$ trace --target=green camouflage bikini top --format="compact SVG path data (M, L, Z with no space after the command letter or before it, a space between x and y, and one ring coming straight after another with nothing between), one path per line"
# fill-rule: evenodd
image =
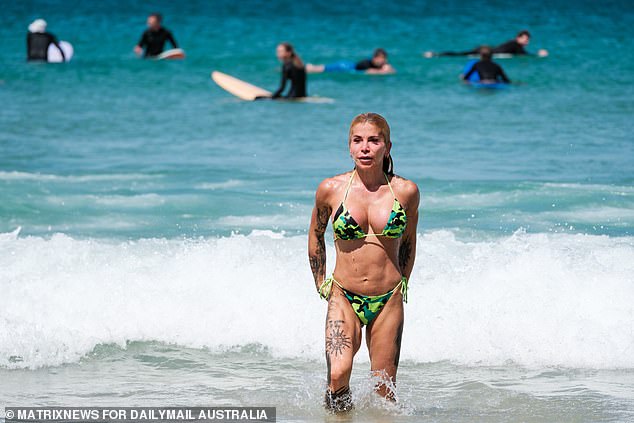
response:
M397 238L401 237L407 225L407 217L404 209L400 203L396 198L392 189L388 176L385 175L388 186L394 198L391 212L388 220L381 233L365 233L349 212L345 205L345 201L356 173L356 168L352 173L351 177L345 192L344 198L336 212L333 219L333 229L335 239L352 240L364 238L371 235L376 236L383 236L389 238Z

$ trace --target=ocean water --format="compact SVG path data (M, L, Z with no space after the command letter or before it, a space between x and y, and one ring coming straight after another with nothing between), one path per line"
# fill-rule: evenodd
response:
M323 355L323 324L326 308L316 295L306 257L306 234L315 188L323 178L351 169L346 143L349 121L358 113L375 110L391 122L395 171L420 185L421 199L417 258L411 281L397 385L398 405L387 404L375 396L365 347L358 353L351 382L357 409L342 420L387 422L634 421L634 38L634 8L630 1L577 1L474 4L466 1L346 2L146 2L134 1L75 2L59 1L1 2L0 109L0 421L5 405L183 406L206 405L277 406L278 421L339 421L321 408L326 376ZM386 48L397 73L389 76L309 75L308 93L335 99L330 105L239 101L214 85L208 74L217 69L271 90L280 82L274 48L279 41L292 41L306 63L364 59L376 47ZM528 50L549 49L550 57L499 60L516 86L497 91L471 89L458 81L463 58L423 59L423 50L468 49L479 44L503 42L525 27L534 34ZM158 9L188 57L180 62L142 61L132 54L148 13ZM61 65L25 63L26 26L38 16L47 19L50 31L75 45L73 62ZM336 259L328 237L328 269Z

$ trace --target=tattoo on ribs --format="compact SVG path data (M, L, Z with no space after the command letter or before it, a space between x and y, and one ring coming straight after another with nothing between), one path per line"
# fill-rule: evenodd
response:
M402 272L404 272L410 262L412 250L412 246L409 237L404 237L401 242L399 250L399 265Z
M342 320L328 320L328 327L330 331L329 335L326 336L326 351L327 355L335 354L335 356L342 355L345 349L350 348L352 344L350 337L346 335L341 326L344 321Z

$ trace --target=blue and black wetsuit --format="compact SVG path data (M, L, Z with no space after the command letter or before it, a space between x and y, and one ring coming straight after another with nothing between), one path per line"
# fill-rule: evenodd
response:
M324 65L324 72L344 72L365 71L369 69L380 69L381 67L374 64L371 59L363 59L362 61L356 62L345 60L343 60Z
M472 66L470 70L465 74L461 77L466 81L469 81L473 73L477 72L479 76L481 82L491 81L509 83L511 82L504 72L502 68L497 64L489 60L480 60Z

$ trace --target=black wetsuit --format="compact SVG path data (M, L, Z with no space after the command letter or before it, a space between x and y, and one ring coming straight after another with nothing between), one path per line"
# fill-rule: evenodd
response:
M149 29L144 32L138 44L139 47L145 48L145 52L144 57L151 57L160 55L163 52L166 41L170 41L174 48L179 48L171 32L162 27L155 31Z
M499 82L500 80L506 83L510 83L511 82L505 74L502 68L497 64L489 60L481 60L476 63L473 66L463 77L464 80L469 80L469 78L474 72L478 72L481 82L488 81L494 81Z
M64 60L66 59L64 53L60 47L55 36L47 32L41 33L37 33L29 32L27 36L27 60L40 60L47 61L48 57L48 48L50 44L54 44L59 50Z
M360 71L365 71L369 69L381 69L382 66L378 66L373 63L371 59L366 59L359 61L355 66L355 70Z
M291 84L289 91L284 97L287 98L299 98L307 96L306 89L306 72L304 66L299 67L295 66L293 62L290 61L283 64L282 69L280 88L273 93L272 98L277 98L281 97L288 80L290 80Z
M508 41L493 48L492 51L493 54L502 54L525 55L531 55L524 49L525 48L514 39ZM479 54L480 48L482 47L478 47L472 50L459 52L450 51L438 53L435 55L440 56L462 56L475 55Z
M523 46L515 40L510 40L492 49L493 54L502 54L525 55L530 54L525 50Z

